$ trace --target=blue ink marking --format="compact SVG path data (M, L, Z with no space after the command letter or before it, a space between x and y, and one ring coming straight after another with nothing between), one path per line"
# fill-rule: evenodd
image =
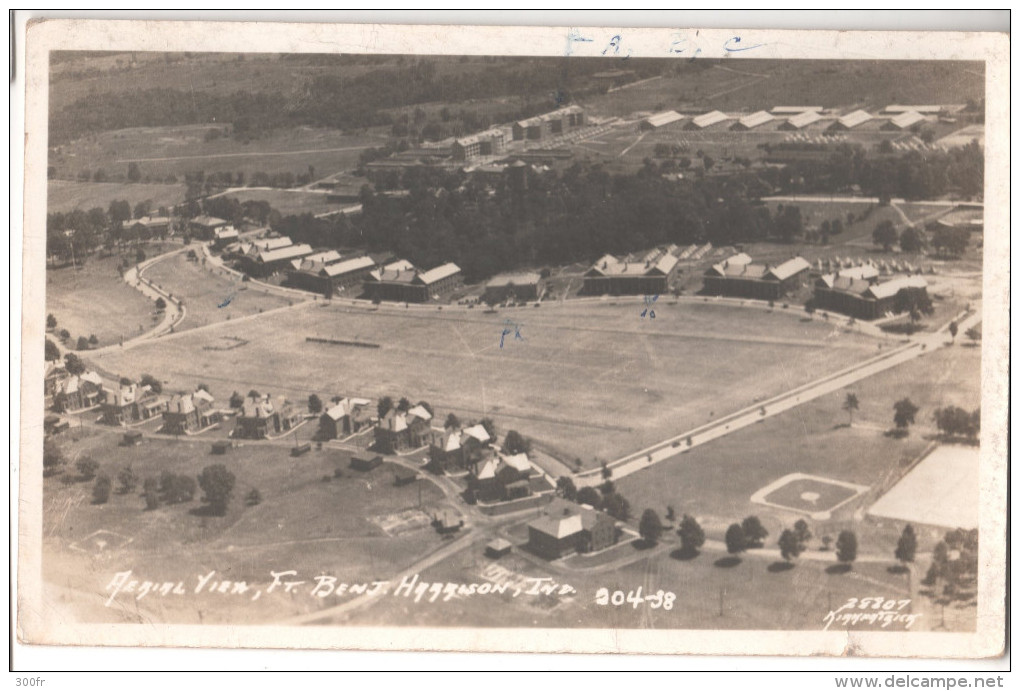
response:
M602 55L606 55L609 50L613 49L613 55L619 55L622 40L622 36L618 34L613 36L606 48L602 50ZM628 48L626 54L621 57L622 61L628 59L631 55L633 51Z
M655 314L654 309L649 309L646 305L653 305L657 300L660 295L657 294L653 296L644 296L644 303L647 307L640 314L641 319L647 316L652 319L655 319Z
M236 294L227 297L223 302L218 304L218 308L223 308L228 306L236 296Z
M674 38L671 44L668 52L674 54L679 54L684 53L687 49L681 44L686 44L688 41L687 37L682 34L676 33L673 34ZM693 61L698 55L702 53L702 49L698 46L694 46L694 52L688 60Z
M572 44L575 42L593 42L593 39L587 38L581 35L577 29L571 28L567 35L566 49L564 55L569 56L573 51Z
M728 52L740 52L754 49L760 47L765 44L757 44L752 46L742 47L730 47L730 44L736 44L741 42L741 36L735 36L724 43L724 49Z
M523 326L523 323L519 324L507 318L504 322L504 326L500 338L500 348L504 348L504 343L506 335L514 334L514 340L518 340L525 341L526 339L521 335L520 330Z

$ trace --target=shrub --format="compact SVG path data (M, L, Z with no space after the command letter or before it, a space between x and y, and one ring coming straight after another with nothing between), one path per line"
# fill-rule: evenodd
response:
M93 489L93 504L104 504L108 501L111 490L112 482L106 474L97 476Z

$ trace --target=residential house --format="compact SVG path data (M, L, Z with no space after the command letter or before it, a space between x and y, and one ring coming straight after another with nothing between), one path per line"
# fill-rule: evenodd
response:
M47 362L45 367L44 382L44 406L48 409L54 405L56 395L60 389L63 383L70 375L64 367L56 362Z
M490 445L492 441L484 426L477 424L464 429L454 428L434 428L430 429L429 447L430 465L445 471L468 469L477 465L491 456Z
M540 517L528 524L529 538L527 545L532 552L550 560L555 560L574 553L596 552L607 548L617 543L617 531L615 521L607 514L583 505L578 505L555 498L548 506Z
M679 269L679 259L665 248L659 248L642 255L630 255L618 258L608 254L599 259L583 277L583 293L590 295L608 294L613 295L657 295L667 293Z
M92 408L98 405L105 399L106 395L101 377L95 371L90 371L77 375L73 375L63 379L58 382L54 399L54 407L59 412L75 412Z
M507 501L531 495L530 479L536 472L524 452L516 455L499 455L475 466L468 478L468 484L477 499L484 502Z
M335 402L324 411L320 418L317 439L324 441L344 437L358 432L371 424L371 401L363 398L345 398Z
M301 423L304 417L300 410L282 396L272 397L268 394L245 397L240 412L237 416L234 430L232 434L233 438L261 439L286 433Z
M113 425L127 425L151 419L159 415L166 409L167 403L166 399L153 391L149 385L142 386L132 383L127 385L123 384L116 390L108 394L101 406L102 414L101 421L106 424Z
M778 299L796 287L804 275L810 269L810 265L804 258L796 257L774 266L768 263L758 264L744 261L746 255L739 255L711 267L704 273L704 294L767 300Z
M375 448L382 453L391 454L424 446L429 443L431 414L423 405L417 405L404 412L395 408L388 411L380 420L375 429Z
M212 395L203 389L198 389L194 393L178 394L171 397L163 414L163 426L161 431L167 434L193 434L201 431L221 421L221 412L213 407L214 399Z

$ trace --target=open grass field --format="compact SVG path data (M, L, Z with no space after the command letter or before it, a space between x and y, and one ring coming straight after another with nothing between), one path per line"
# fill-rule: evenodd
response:
M132 184L120 182L101 183L77 182L66 180L49 180L47 192L47 212L67 212L77 209L85 211L98 207L106 211L113 200L126 200L133 206L140 202L150 200L154 210L162 206L169 206L183 202L185 197L185 186L175 184Z
M138 128L109 131L50 149L49 162L60 178L76 177L81 170L103 169L108 176L126 175L129 163L135 162L143 179L164 180L171 174L182 181L185 173L194 171L244 173L246 181L250 182L254 173L262 172L269 174L290 172L296 175L306 173L314 166L316 178L356 167L360 151L368 147L381 145L384 140L364 135L347 135L339 131L308 127L298 127L276 131L269 135L246 143L227 136L206 142L207 131L223 128L221 124L208 124Z
M123 281L117 270L122 258L120 254L104 258L93 256L76 270L70 266L46 270L46 311L53 314L57 320L57 330L67 329L75 342L79 336L97 335L100 347L115 343L122 337L128 339L153 327L154 303ZM134 249L124 254L134 260Z
M828 108L864 108L870 112L892 104L964 103L969 99L980 99L983 95L983 66L978 62L860 61L837 63L826 61L784 61L752 59L691 61L678 59L664 78L607 94L588 98L584 104L599 114L621 116L637 110L678 109L689 108L756 111L782 105L816 105ZM690 38L688 47L693 51L695 38Z
M225 196L236 199L242 203L249 201L266 201L275 209L283 215L298 215L306 213L319 214L335 211L351 206L351 202L343 203L330 202L327 194L297 190L278 189L272 190L252 189L231 192Z
M671 504L679 514L688 513L698 517L710 538L722 539L727 525L750 514L758 515L774 540L783 527L790 527L800 515L751 503L751 496L767 485L793 473L803 473L869 487L872 491L836 510L830 520L812 523L814 535L833 534L848 526L859 531L862 552L892 552L903 522L871 519L861 524L859 511L889 489L928 445L928 439L934 432L933 409L953 404L971 410L980 404L978 349L955 346L912 360L875 377L862 380L851 389L861 403L850 428L848 414L841 408L847 391L837 391L617 481L617 489L630 499L637 513L647 506L662 512ZM921 409L909 436L899 441L883 434L893 426L893 404L905 396ZM922 550L930 549L942 533L918 531Z
M265 592L273 571L295 570L308 581L320 574L336 576L340 582L363 582L387 577L442 542L429 526L392 536L383 531L372 518L418 508L418 487L394 487L393 466L386 464L366 474L348 469L349 455L339 451L314 451L294 460L285 446L253 445L236 448L224 456L211 456L208 442L147 439L140 447L118 447L119 433L95 432L64 448L70 459L87 454L101 462L100 472L115 475L128 464L139 477L158 476L162 470L195 476L208 464L223 463L237 478L226 517L202 516L201 489L193 501L147 511L139 489L126 494L113 493L107 505L91 505L91 483L62 484L60 476L44 481L44 573L47 580L78 594L81 601L98 600L115 572L132 569L138 579L187 582L188 596L140 600L140 614L160 608L169 622L227 622L240 611L237 602L217 593L192 594L197 577L216 570L216 579L243 580L265 591L257 602L249 592L241 606L252 621L265 621L313 609L320 603L305 590L300 597ZM97 619L114 622L138 613L129 595L112 608L93 608ZM443 500L443 494L431 483L423 480L420 499L427 510ZM262 494L262 503L248 507L243 499L255 487Z
M233 277L215 274L181 254L153 264L144 271L143 276L184 301L186 312L185 318L175 329L179 331L221 322L285 306L296 300L268 293L254 284L237 280Z
M818 321L803 322L795 315L694 303L659 303L656 321L641 318L638 297L591 303L569 303L486 314L479 310L412 310L390 307L374 312L337 305L310 305L193 334L179 334L120 353L103 353L96 361L110 371L150 371L182 387L207 380L217 398L254 387L303 398L314 391L322 395L401 396L431 402L440 418L452 411L465 418L491 415L502 429L515 428L571 460L577 457L589 468L598 459L611 459L870 356L876 350L873 340L842 332ZM349 348L304 342L310 336L379 343L379 349ZM202 349L226 336L241 337L249 342L242 348L221 352ZM519 325L520 341L514 326L500 348L506 318Z
M513 590L503 594L414 603L414 598L388 597L352 616L350 624L402 623L423 626L465 625L487 627L527 626L626 629L822 629L826 613L865 591L896 599L907 597L906 576L888 573L886 564L857 564L851 573L828 573L826 563L803 560L790 570L775 569L773 560L750 553L732 567L715 566L722 553L706 551L693 560L680 560L669 556L678 546L675 536L664 538L662 548L645 560L633 545L623 547L640 560L631 564L594 573L555 570L542 564L540 559L523 556L517 551L496 561L484 557L481 543L419 574L425 582L483 583L488 582L521 583L527 578L552 578L554 583L569 583L578 593L554 599L524 594L512 597ZM646 603L616 606L595 604L596 591L602 587L644 597L661 590L675 594L671 609L653 609Z

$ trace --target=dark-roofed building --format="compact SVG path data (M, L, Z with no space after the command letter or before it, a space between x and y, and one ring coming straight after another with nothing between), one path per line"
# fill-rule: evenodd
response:
M474 466L468 477L468 485L477 499L486 502L507 501L528 496L532 493L529 480L536 472L525 454L521 453L514 455L499 455Z
M494 304L510 300L537 300L543 289L543 280L539 273L522 273L520 274L505 274L497 276L488 281L482 298L484 302Z
M203 430L221 421L221 413L213 407L214 397L202 388L192 393L175 395L171 397L163 414L163 423L162 432L168 434L193 434Z
M617 533L615 521L605 513L557 499L551 502L540 517L528 524L529 535L528 546L530 551L551 561L578 552L582 553L599 551L608 548L617 542Z
M361 472L368 472L382 465L383 463L383 458L377 455L370 458L352 457L350 461L350 467Z
M364 283L366 297L372 300L422 303L440 299L462 284L461 270L455 263L447 263L428 271L421 271L405 260L400 260L369 272Z
M746 255L740 254L713 266L707 270L704 276L704 294L767 300L778 299L797 286L802 278L810 268L810 264L803 258L796 257L776 265L751 263Z
M57 381L53 399L54 407L58 412L75 412L92 408L100 404L106 397L103 382L100 376L95 371L89 371L78 375L71 375Z
M132 229L140 239L147 239L153 237L164 237L169 233L170 223L169 217L159 216L154 217L148 216L144 216L130 221L126 221L124 225Z
M216 229L229 225L227 220L215 217L202 215L191 219L189 223L189 228L193 236L201 240L210 240L214 239Z
M320 263L309 262L308 259L317 255L312 255L300 260L294 260L301 263L296 269L292 261L292 268L288 272L288 283L295 287L331 297L338 294L349 293L355 296L359 294L361 286L366 278L376 265L370 257L365 256Z
M214 229L212 246L216 249L222 249L231 244L238 241L240 237L239 232L232 224Z
M859 276L851 269L817 278L814 294L816 308L842 313L858 319L871 320L910 309L910 306L928 303L927 282L919 275L897 277L880 283L876 275Z
M265 277L291 267L291 261L313 254L313 249L308 245L303 243L296 245L292 244L290 238L279 238L272 241L261 241L254 243L240 259L241 268L252 277Z
M422 405L417 405L405 411L400 411L395 408L391 409L380 420L375 429L375 439L376 449L383 453L392 454L401 451L423 447L429 443L432 414Z
M363 398L342 398L324 411L320 418L317 438L324 441L339 438L359 432L371 424L371 400Z
M273 399L268 393L257 397L249 396L245 397L240 413L236 417L235 427L232 434L233 438L259 439L282 434L296 427L303 419L303 413L281 395Z
M484 426L477 424L464 429L454 428L434 428L430 429L429 448L430 465L443 470L459 470L473 467L491 456L490 445L492 441Z
M598 260L584 276L583 293L590 295L608 294L613 295L655 295L667 293L678 271L679 261L675 255L664 248L660 248L643 255L635 255L619 258L607 254Z

